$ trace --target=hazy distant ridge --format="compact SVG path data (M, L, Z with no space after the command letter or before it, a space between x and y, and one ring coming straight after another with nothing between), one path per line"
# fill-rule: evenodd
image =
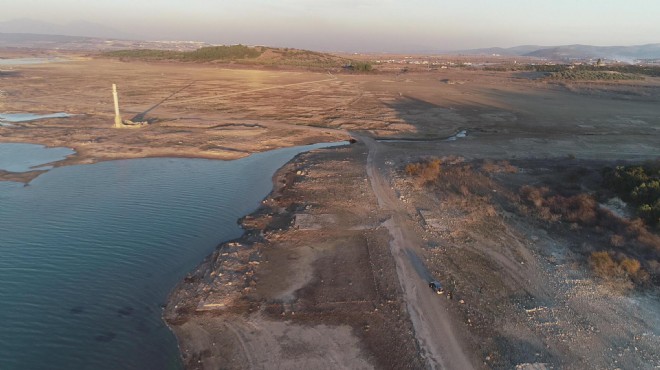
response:
M593 58L602 58L629 61L637 59L655 59L660 58L660 43L652 44L628 46L601 46L581 45L549 46L526 45L509 48L488 48L460 51L461 54L480 55L491 55L496 54L506 56L530 56L556 60L584 59Z
M0 33L40 34L43 35L60 35L84 37L109 38L116 39L136 39L136 36L121 31L116 29L99 24L83 21L77 21L64 24L57 24L29 19L15 19L7 21L0 22Z
M572 59L595 58L601 58L622 60L643 59L653 59L660 58L660 43L656 44L652 44L631 46L607 46L607 47L583 45L574 45L562 46L551 48L541 49L525 54L526 55L546 58L551 59Z

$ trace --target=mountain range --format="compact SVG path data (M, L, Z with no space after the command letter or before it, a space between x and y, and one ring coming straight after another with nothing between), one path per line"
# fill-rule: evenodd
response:
M535 57L553 60L560 60L564 61L578 59L595 59L599 58L631 62L635 60L646 59L660 59L660 43L652 44L628 46L603 46L581 45L548 46L528 45L519 46L508 48L489 48L466 50L457 53L471 55L485 55L522 56Z
M17 47L17 46L46 48L57 43L62 43L71 47L75 44L75 49L83 49L88 45L99 45L92 39L135 40L141 40L140 36L127 33L117 29L100 24L83 21L77 21L64 24L57 24L30 19L16 19L0 22L0 47ZM574 45L554 46L524 45L507 48L496 47L456 51L451 54L478 55L525 56L558 61L568 61L578 59L595 59L600 58L630 62L642 59L660 59L660 43L630 46L608 46Z
M139 36L130 34L117 29L100 24L80 20L64 24L58 24L30 19L16 19L12 20L0 22L0 33L32 34L72 36L101 38L114 39L139 39Z

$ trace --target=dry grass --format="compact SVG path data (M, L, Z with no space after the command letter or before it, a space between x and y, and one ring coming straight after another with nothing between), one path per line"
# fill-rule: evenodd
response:
M616 256L613 252L601 251L591 253L589 260L589 264L596 275L606 280L627 280L638 286L644 286L650 284L650 276L648 272L642 268L642 265L638 259L622 256L617 261Z
M538 188L526 185L521 188L520 193L522 198L532 203L536 209L539 217L544 220L552 222L563 221L585 225L593 225L597 222L599 212L598 203L594 198L587 194L583 193L574 196L566 197L559 195L550 195L550 189L546 187Z
M609 252L605 251L600 251L598 252L593 252L589 258L589 263L594 273L601 277L605 279L616 278L621 278L623 275L623 271L620 265L614 261Z
M419 185L423 185L435 182L438 178L441 172L442 159L437 158L432 158L411 163L406 165L405 170L406 174L416 179Z
M499 161L495 161L488 159L484 161L481 167L482 171L489 173L518 173L518 168L512 165L506 160Z
M526 185L521 187L519 193L523 201L528 203L537 217L549 223L565 222L569 224L569 230L576 232L586 226L590 232L594 232L598 238L604 238L613 247L617 247L617 252L609 251L598 251L592 252L589 258L589 264L596 275L608 280L613 279L628 280L638 286L648 285L652 279L647 270L657 276L654 266L660 257L660 236L653 233L641 219L629 220L618 217L609 211L600 207L595 198L589 194L583 193L571 196L564 196L554 193L547 187L535 187Z
M615 234L610 237L610 244L614 247L623 247L625 244L625 239L623 236L616 234Z

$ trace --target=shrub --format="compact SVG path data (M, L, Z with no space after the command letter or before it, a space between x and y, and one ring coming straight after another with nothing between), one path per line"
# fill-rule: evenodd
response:
M555 221L562 219L568 222L586 225L591 225L595 224L598 218L598 204L592 196L584 193L569 197L558 195L547 196L551 191L546 187L538 188L526 185L521 188L520 193L523 198L531 202L535 207L538 213L539 217L547 221Z
M660 261L652 260L648 261L647 261L649 269L652 274L659 275L660 277Z
M344 66L344 68L350 70L360 72L368 72L372 71L373 67L371 63L367 62L357 61L350 61L349 63Z
M518 173L518 168L512 165L507 161L505 160L497 162L490 160L485 160L481 167L484 172L489 173L499 173L503 172L508 173Z
M597 219L597 214L598 204L594 198L587 194L583 193L567 198L563 198L557 213L563 213L567 220L571 222L578 222L582 224L593 225Z
M626 279L639 286L650 284L650 274L642 268L640 261L634 258L623 256L619 262L612 258L612 253L605 251L599 252L592 252L589 258L589 264L596 275L606 280L615 279Z
M652 226L660 224L660 161L648 162L641 166L619 166L613 169L609 167L603 171L603 185L612 190L621 198L631 203L637 207L638 215L648 224Z
M251 59L259 57L262 53L262 51L239 44L240 45L221 46L203 47L194 51L183 53L183 60L202 61L225 60Z
M635 259L626 257L620 263L622 270L630 276L633 276L637 274L640 270L641 265L639 261Z
M103 54L110 57L131 58L153 60L170 60L199 61L203 62L219 60L228 60L253 59L258 57L263 54L263 50L242 45L237 45L203 47L193 51L180 52L167 50L152 50L146 49L124 50L112 51Z
M618 264L613 260L609 253L605 251L599 252L592 252L589 258L589 263L594 272L599 276L606 279L609 278L619 277L622 275L622 271Z
M410 163L405 166L405 171L408 175L413 177L418 180L421 185L434 182L436 181L441 171L441 167L442 161L438 158L434 158L426 160L418 162Z
M563 71L550 73L550 79L567 80L640 80L644 78L633 74L623 73L616 71L601 71L579 70L567 70Z
M610 239L610 244L615 247L623 247L625 244L625 239L623 236L616 234L614 235L612 235Z
M536 208L541 208L543 205L545 200L545 196L550 190L546 187L537 188L529 185L524 185L520 191L522 197L532 202Z

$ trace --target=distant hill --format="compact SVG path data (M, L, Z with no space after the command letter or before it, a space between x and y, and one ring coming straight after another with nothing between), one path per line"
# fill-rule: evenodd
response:
M7 21L0 22L0 33L38 34L45 35L57 35L86 37L120 39L137 39L137 36L100 24L84 21L76 21L65 24L58 24L29 19L16 19Z
M24 45L39 43L63 43L78 42L91 41L93 38L88 37L53 35L34 34L26 33L4 33L0 32L0 46L5 46L18 47Z
M457 53L469 55L491 55L514 56L522 56L529 53L536 51L540 49L546 48L546 46L530 45L522 45L519 46L508 48L495 47L487 48L474 49L458 51Z
M656 59L660 58L660 43L654 44L628 46L602 46L580 45L552 46L546 46L526 45L509 48L492 48L476 49L461 51L458 53L473 55L491 55L496 54L504 56L527 56L555 60L593 59L600 58L613 60L630 61L642 59Z
M366 64L330 54L306 50L287 48L277 48L262 46L251 47L242 45L228 45L226 46L209 46L190 51L176 51L141 49L120 50L105 52L102 56L127 60L170 61L195 62L209 62L220 63L235 62L243 64L269 66L286 66L310 68L337 68L352 64L353 69L360 66L366 66Z
M74 36L50 35L27 33L0 33L0 48L20 48L53 50L54 49L76 51L102 51L132 49L144 49L165 50L188 51L193 50L210 45L202 42L180 41L140 41Z
M585 45L571 45L540 49L524 55L549 59L562 60L578 59L601 58L613 60L630 61L642 59L656 59L660 58L660 43L656 44L652 44L632 46L614 46L604 47Z

